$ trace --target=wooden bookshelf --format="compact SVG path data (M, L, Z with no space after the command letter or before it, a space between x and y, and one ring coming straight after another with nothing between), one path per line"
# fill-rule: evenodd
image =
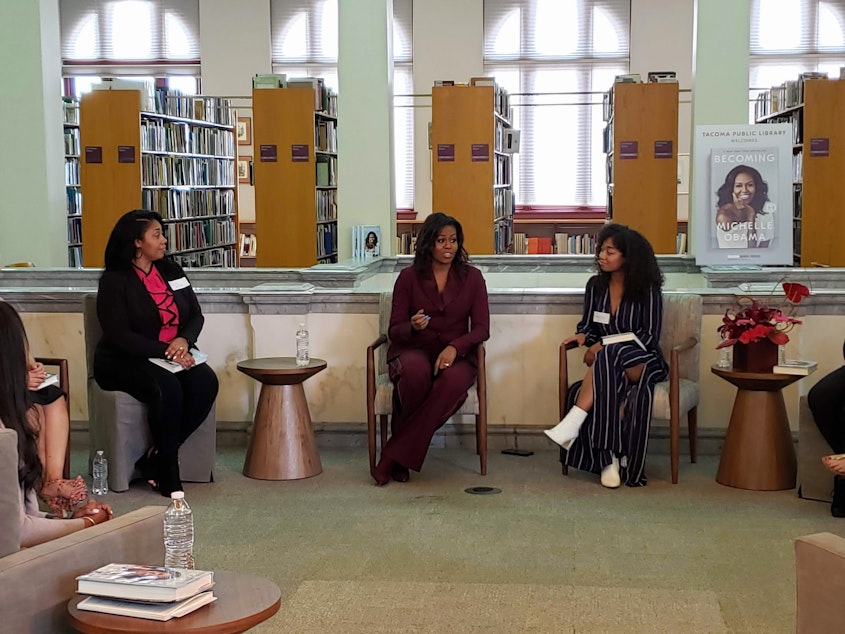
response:
M317 264L337 261L337 201L336 96L322 88L288 88L253 89L253 129L255 153L254 162L256 231L261 235L262 248L258 249L256 263L258 267L307 267ZM315 90L326 91L326 99L320 100L322 110L316 110Z
M504 133L511 128L509 100L506 92L497 86L483 85L464 86L435 86L432 90L432 209L455 217L461 222L465 237L465 245L470 254L478 255L509 252L512 247L513 229L513 213L512 154L503 153Z
M627 225L642 233L651 243L656 253L668 254L676 252L677 212L678 83L616 83L611 90L608 127L605 132L607 149L612 149L608 156L608 216L613 221Z
M122 90L94 90L82 97L80 109L82 195L87 204L82 219L82 260L85 267L102 267L106 242L117 219L128 211L140 208L155 210L163 216L169 254L182 266L237 266L236 236L237 202L233 116L227 100L204 97L191 98L157 93L154 101L157 112L141 111L142 91Z
M80 119L79 102L76 98L64 97L63 102L63 125L65 168L66 213L67 219L68 249L68 267L82 267L82 221L81 217L82 207L80 177L80 136L79 125Z

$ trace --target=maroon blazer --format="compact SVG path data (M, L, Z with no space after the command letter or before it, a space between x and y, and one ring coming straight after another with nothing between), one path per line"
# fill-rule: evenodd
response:
M464 268L463 276L458 274L454 266L450 269L444 291L440 295L432 271L419 275L412 264L400 272L394 287L389 332L390 345L387 358L389 362L406 350L421 349L428 353L433 361L447 345L455 346L458 358L465 358L476 366L475 346L489 338L489 310L487 290L484 278L479 270L469 265ZM410 320L420 309L431 318L427 327L420 331L413 330Z

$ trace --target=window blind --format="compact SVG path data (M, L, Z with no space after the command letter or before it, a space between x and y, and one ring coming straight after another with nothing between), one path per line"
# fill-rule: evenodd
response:
M630 1L624 0L484 0L484 52L485 74L496 77L498 83L514 95L514 127L521 130L521 149L514 162L514 189L518 205L567 208L586 208L606 205L605 165L602 142L601 94L612 86L614 75L628 72L629 61Z
M200 55L199 20L199 0L62 0L59 4L60 12L61 50L65 75L82 74L115 75L139 74L144 75L161 74L160 66L167 66L169 72L181 74L198 74Z

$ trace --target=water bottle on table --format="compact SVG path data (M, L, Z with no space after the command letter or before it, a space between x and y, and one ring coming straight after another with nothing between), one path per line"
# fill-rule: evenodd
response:
M296 365L299 367L304 367L308 365L310 361L309 348L309 334L304 323L300 323L299 328L296 333Z
M92 473L93 477L92 492L95 495L104 495L108 494L108 463L103 450L98 450L92 462Z
M165 568L181 568L194 569L193 545L194 541L194 529L192 512L185 499L184 491L173 491L171 495L171 502L164 517Z

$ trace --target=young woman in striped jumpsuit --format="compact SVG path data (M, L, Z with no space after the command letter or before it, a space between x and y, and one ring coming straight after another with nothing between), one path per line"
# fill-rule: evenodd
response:
M650 244L640 233L623 225L609 223L597 236L596 264L599 272L588 281L585 291L583 314L574 336L567 339L585 347L584 361L588 368L583 380L574 384L568 394L568 413L558 425L545 433L563 448L560 459L570 467L601 474L601 483L608 488L616 488L623 482L629 486L644 486L647 481L644 470L654 385L667 377L667 366L658 344L661 331L663 277ZM633 340L602 346L603 335L633 332L645 348Z

